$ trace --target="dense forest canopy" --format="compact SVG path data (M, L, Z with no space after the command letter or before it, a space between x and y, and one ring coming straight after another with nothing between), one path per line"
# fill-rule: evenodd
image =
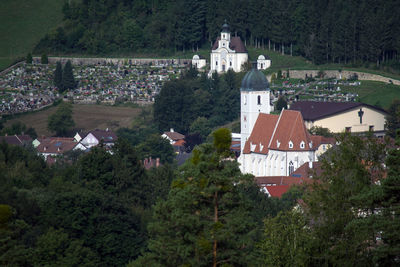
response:
M136 0L72 0L66 1L63 8L64 18L64 25L42 39L36 48L37 52L42 51L57 53L122 54L132 54L155 51L166 53L175 51L194 50L200 47L210 48L218 35L225 20L230 24L232 34L239 36L244 40L247 46L262 47L279 51L286 54L301 55L317 63L352 63L371 62L379 64L389 61L396 64L400 47L400 4L395 0L353 0L323 1L273 0L223 0L219 1L205 0L154 0L150 1Z

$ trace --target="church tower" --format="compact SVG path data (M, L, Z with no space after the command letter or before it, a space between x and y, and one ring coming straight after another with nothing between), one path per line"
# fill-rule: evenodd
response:
M240 91L241 91L241 153L242 153L245 143L250 136L259 113L269 114L271 110L270 101L270 93L269 84L264 74L254 68L246 74L243 78Z

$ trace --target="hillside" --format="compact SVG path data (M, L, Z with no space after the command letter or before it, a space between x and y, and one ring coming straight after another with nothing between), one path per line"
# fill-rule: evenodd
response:
M37 42L57 25L61 23L63 18L61 10L64 0L1 0L0 15L0 34L1 38L0 45L0 70L4 69L17 59L26 56L27 53L32 51Z

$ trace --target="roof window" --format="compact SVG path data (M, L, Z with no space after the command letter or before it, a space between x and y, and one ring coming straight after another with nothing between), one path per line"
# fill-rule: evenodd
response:
M291 141L289 141L289 148L293 148L293 142Z
M303 141L301 141L300 146L301 149L304 149L305 147L305 142Z

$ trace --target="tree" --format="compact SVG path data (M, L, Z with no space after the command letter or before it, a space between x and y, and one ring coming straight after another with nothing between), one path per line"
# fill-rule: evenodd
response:
M189 266L246 265L250 263L258 264L257 249L254 241L257 240L257 223L251 215L254 207L247 196L240 188L253 182L251 177L241 173L236 162L228 159L229 147L226 149L229 138L225 138L225 131L220 131L220 137L216 137L214 145L206 144L200 146L194 150L192 159L184 166L179 177L173 181L167 200L158 202L154 207L153 220L149 225L150 238L148 247L149 251L130 266Z
M264 223L265 225L265 230L263 240L260 244L263 250L264 256L264 264L267 266L308 266L309 264L308 259L310 255L309 246L311 239L311 231L307 226L305 217L297 210L280 211L276 217L266 219Z
M314 126L309 130L312 135L318 135L326 137L333 137L333 133L331 132L330 132L329 128L326 128L318 126Z
M75 124L72 117L72 113L73 113L71 104L64 102L60 104L60 105L55 113L49 116L48 121L48 129L53 132L55 132L57 136L65 136L72 128Z
M388 110L388 114L386 117L386 124L385 126L387 130L387 134L392 137L394 138L396 135L396 130L400 128L400 99L394 99Z
M55 70L53 79L54 83L54 84L58 89L61 93L65 90L64 89L62 82L63 81L62 76L62 67L61 62L58 61L56 65L56 69Z
M143 143L139 144L136 148L142 160L143 159L149 157L156 158L160 158L160 162L164 164L165 163L172 163L174 159L174 150L172 146L167 139L163 138L158 134L153 134L148 137Z
M377 238L379 234L379 230L374 224L373 214L377 213L381 206L376 200L376 191L380 186L375 182L383 178L384 145L371 136L366 138L362 138L346 134L339 137L340 144L322 159L322 175L313 178L317 181L312 184L312 189L308 190L304 198L304 209L308 224L312 231L312 242L310 243L311 261L310 265L370 265L373 260L373 254L371 248L377 247Z
M48 64L48 59L47 54L42 54L41 59L41 64Z
M210 133L211 131L211 129L209 121L204 117L198 117L190 126L189 131L190 129L190 133L196 133L200 135L203 141L204 140L205 140Z
M70 60L68 60L64 67L62 74L62 86L63 90L73 89L76 88L76 84L75 79L73 73L72 65Z
M283 96L280 96L277 101L276 106L276 110L280 111L284 108L287 109L287 102Z
M26 57L26 63L28 64L32 64L33 59L32 58L32 54L30 53L28 53Z

